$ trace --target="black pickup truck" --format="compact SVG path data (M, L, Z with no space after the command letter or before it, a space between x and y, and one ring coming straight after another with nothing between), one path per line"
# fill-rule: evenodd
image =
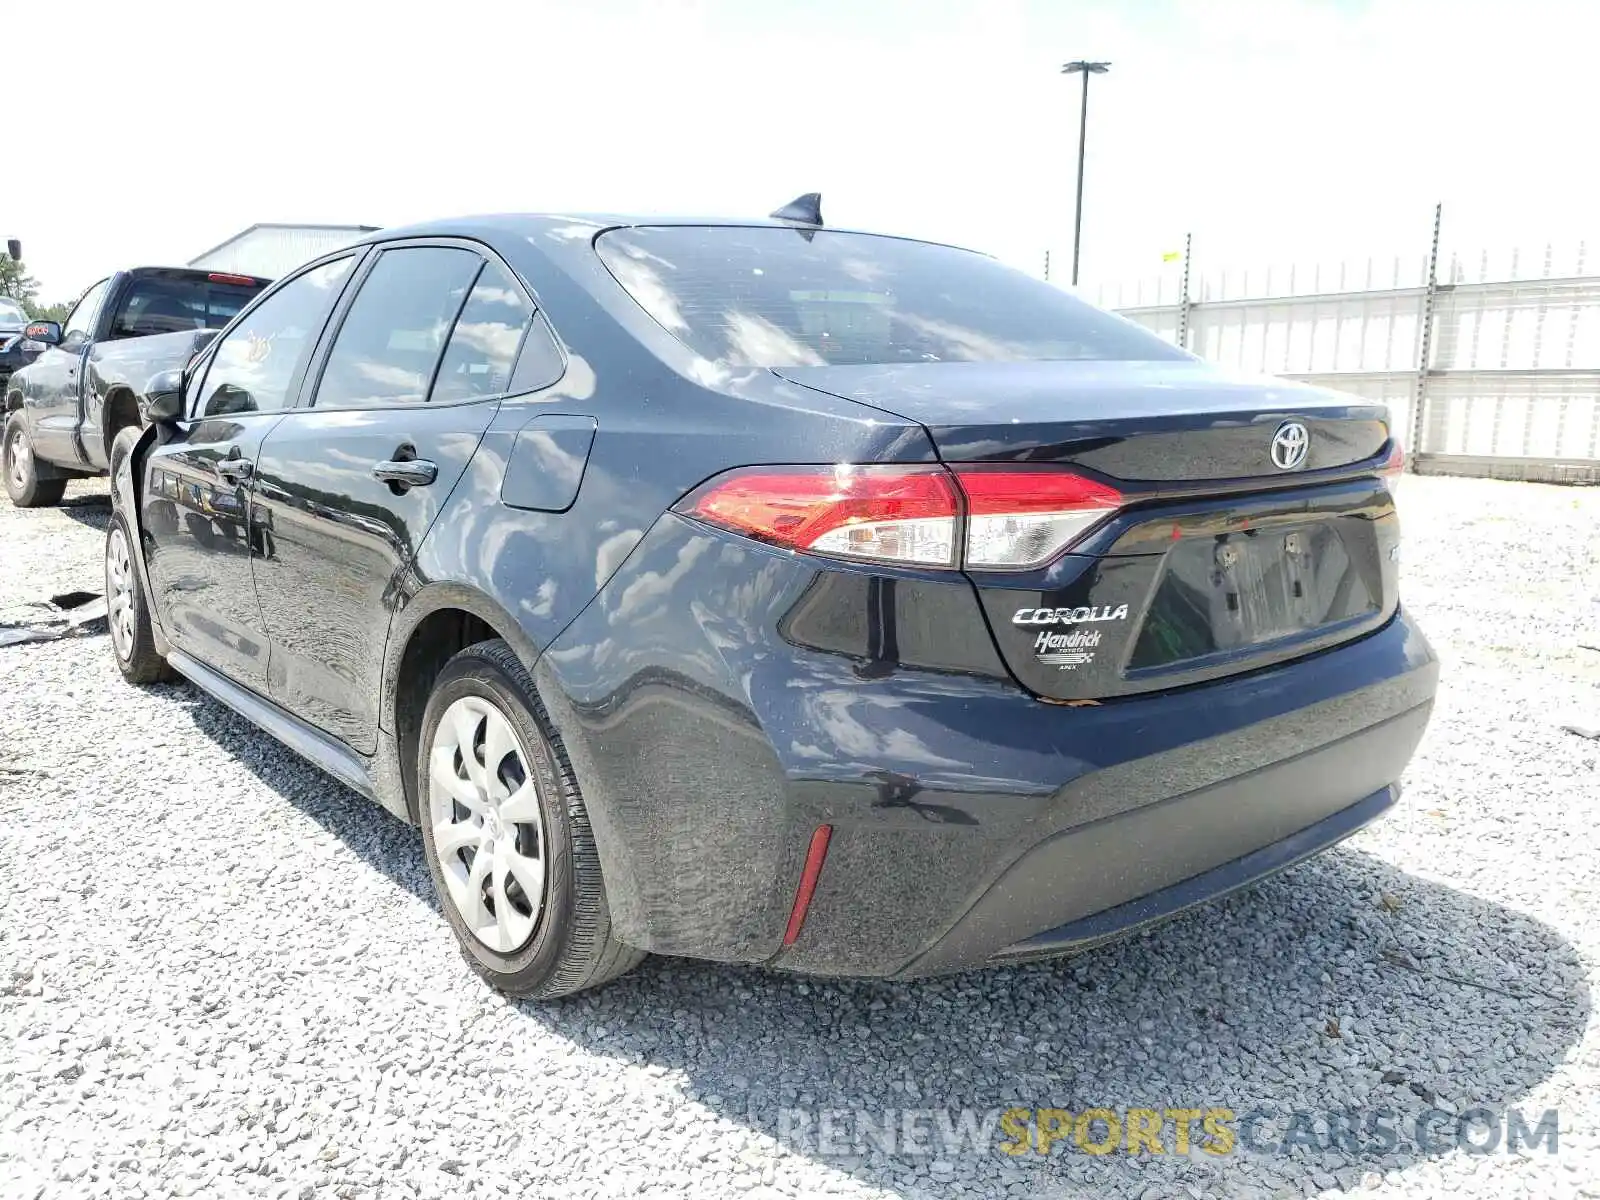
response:
M86 290L62 326L48 321L28 324L23 335L40 350L29 364L14 371L4 385L4 427L0 462L9 499L19 508L58 504L70 478L105 473L115 437L123 428L144 423L138 401L152 375L181 368L270 281L253 276L174 268L143 267L117 273Z

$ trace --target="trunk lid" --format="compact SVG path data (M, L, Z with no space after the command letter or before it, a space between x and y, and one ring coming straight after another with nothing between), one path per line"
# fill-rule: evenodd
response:
M781 368L784 377L924 424L946 463L1006 463L1033 469L1055 464L1101 477L1123 491L1125 504L1068 551L1041 568L1025 571L969 570L999 652L1017 679L1037 694L1055 700L1096 700L1199 683L1316 652L1377 629L1397 608L1398 525L1389 488L1376 470L1389 440L1386 409L1358 398L1289 382L1238 376L1199 362L1127 362L952 363ZM1303 456L1287 468L1274 461L1274 442L1289 424L1304 432Z
M1229 479L1282 474L1269 457L1271 435L1286 418L1302 421L1311 436L1306 460L1296 470L1311 471L1355 463L1378 454L1388 437L1385 407L1359 398L1287 381L1234 374L1197 361L962 362L777 368L777 373L796 383L863 403L924 425L946 462L996 461L1076 463L1119 480L1161 482Z

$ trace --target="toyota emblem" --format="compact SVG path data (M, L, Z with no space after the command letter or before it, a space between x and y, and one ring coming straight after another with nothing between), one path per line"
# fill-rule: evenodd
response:
M1309 432L1303 424L1297 421L1287 421L1278 427L1271 441L1270 453L1273 464L1281 470L1291 470L1300 466L1305 459L1309 446Z

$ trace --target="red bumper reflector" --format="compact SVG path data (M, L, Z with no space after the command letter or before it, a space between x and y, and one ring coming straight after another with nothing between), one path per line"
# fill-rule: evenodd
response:
M831 826L825 824L817 827L810 840L803 871L782 943L785 948L794 944L799 936L823 866L832 832Z

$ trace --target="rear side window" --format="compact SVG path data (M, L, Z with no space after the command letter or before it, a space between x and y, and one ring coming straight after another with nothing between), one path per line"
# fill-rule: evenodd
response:
M597 252L618 282L656 321L703 357L733 366L766 367L959 361L1138 360L1182 359L1188 356L1144 329L975 252L895 238L824 230L710 226L629 228L608 232L597 239Z
M114 339L224 327L265 286L218 282L199 275L190 277L152 276L136 277L125 292L120 308L113 317L110 336Z
M363 282L344 319L325 364L314 402L318 408L364 408L423 403L447 338L483 261L471 251L446 247L402 247L384 252Z
M322 264L289 281L266 298L221 339L209 363L194 413L198 417L238 413L276 411L293 405L289 389L302 368L355 260L349 256Z
M452 402L502 394L509 389L513 367L533 310L514 280L499 263L488 263L479 276L451 334L431 395L433 402Z

